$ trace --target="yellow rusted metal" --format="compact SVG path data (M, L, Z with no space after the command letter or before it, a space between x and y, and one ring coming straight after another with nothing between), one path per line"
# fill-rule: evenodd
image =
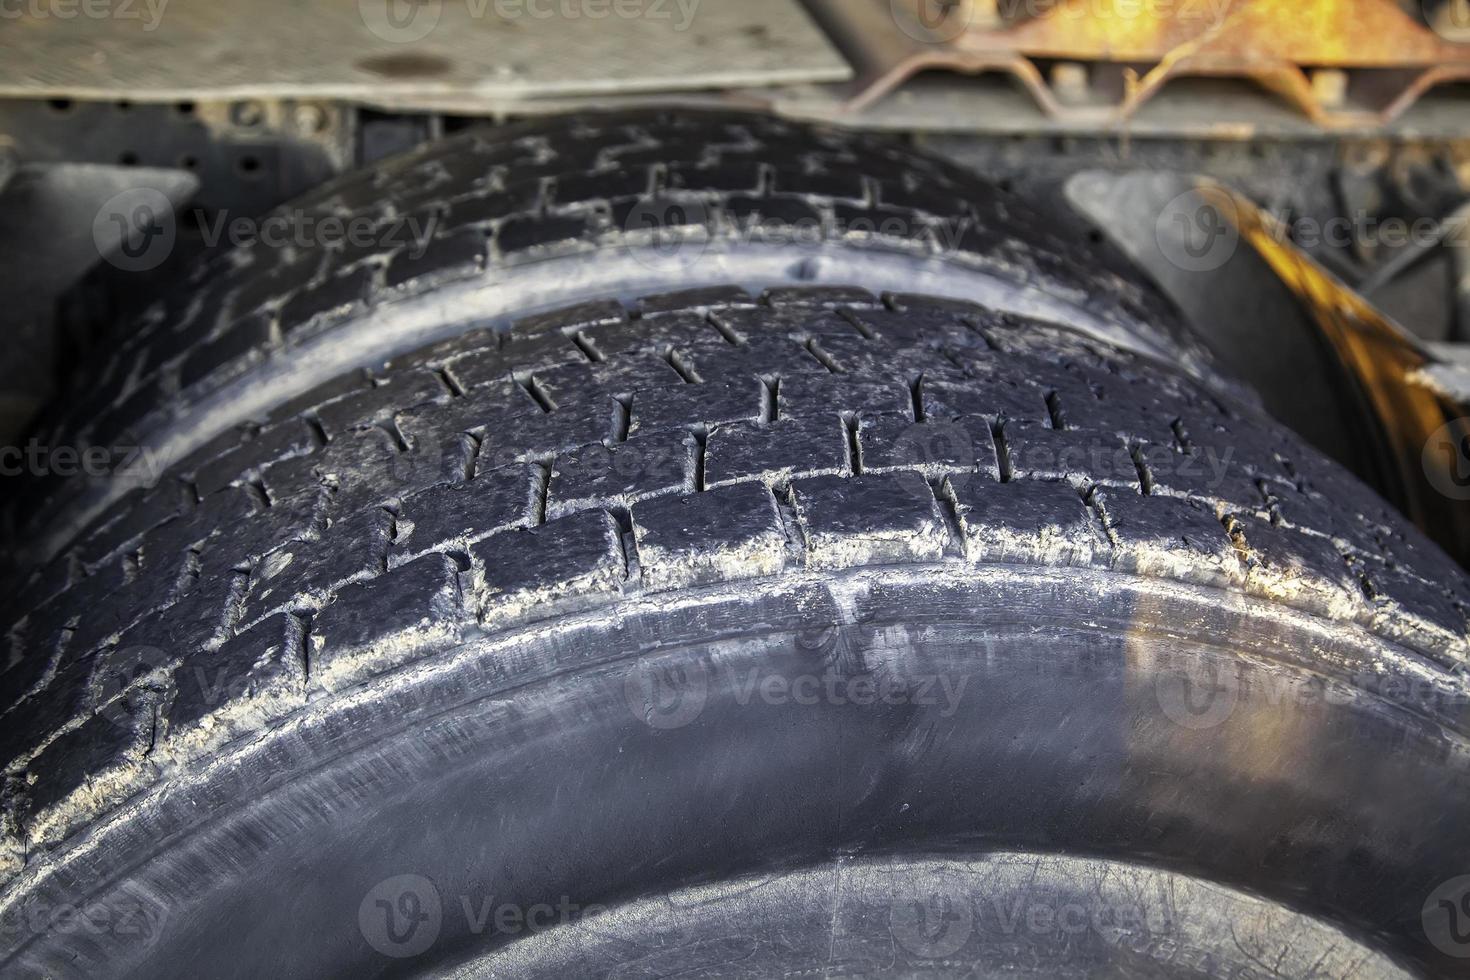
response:
M1396 501L1415 523L1463 559L1470 555L1470 503L1446 495L1440 488L1454 485L1463 477L1455 471L1459 458L1453 453L1437 454L1425 451L1431 440L1444 439L1455 445L1470 445L1470 422L1464 407L1412 379L1436 360L1411 336L1293 245L1279 222L1241 195L1213 182L1202 181L1196 187L1203 200L1235 225L1242 239L1256 251L1305 308L1346 369L1355 380L1379 421L1402 496Z
M882 30L881 18L853 0L808 0L830 20L848 25L863 40L856 105L869 104L917 71L944 68L967 73L998 72L1012 75L1051 117L1122 124L1173 80L1190 77L1236 77L1250 80L1285 100L1325 129L1388 123L1433 87L1470 78L1470 45L1453 43L1405 12L1394 0L1033 0L999 0L1000 16L977 12L989 9L974 0L953 4L945 18L935 19L936 0L875 0L905 24L903 31ZM1080 62L1138 71L1140 80L1112 104L1075 105L1056 97L1034 65L1037 60ZM1313 74L1325 70L1343 73L1329 84L1314 84ZM914 25L929 25L936 33L925 40ZM1005 18L1008 6L1025 15Z

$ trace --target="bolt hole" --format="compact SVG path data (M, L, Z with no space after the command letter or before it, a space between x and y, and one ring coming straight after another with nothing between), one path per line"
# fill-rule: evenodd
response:
M1090 229L1087 234L1087 240L1093 244L1100 244L1105 240L1103 235L1098 229Z
M176 104L175 109L178 114L184 116L194 116L196 109L196 104L192 101L181 101Z
M184 155L179 160L179 164L182 168L193 171L198 169L199 165L198 159L192 155Z
M63 98L56 98L48 101L48 107L53 111L60 114L70 113L74 108L74 104L71 99Z
M128 100L120 100L115 103L115 109L119 112L128 112L133 108L133 104Z
M136 166L139 162L139 158L138 154L132 151L125 151L120 154L118 159L120 164L124 166Z
M259 174L262 168L261 160L257 157L252 155L247 155L240 158L237 163L237 170L243 176L255 176Z

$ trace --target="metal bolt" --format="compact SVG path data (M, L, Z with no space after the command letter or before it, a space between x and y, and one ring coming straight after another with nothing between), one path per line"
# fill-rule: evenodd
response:
M265 109L261 103L254 101L244 101L235 104L232 108L231 116L234 123L239 126L246 127L254 127L260 125L265 120Z
M1340 69L1323 68L1311 71L1310 80L1313 93L1319 104L1325 107L1334 108L1342 106L1346 100L1349 79L1347 72Z
M1050 73L1050 84L1058 99L1064 103L1077 104L1089 101L1089 84L1088 69L1084 64L1076 62L1058 62L1052 66Z
M319 134L329 127L329 116L322 106L312 103L304 103L296 106L293 115L297 129L304 134L310 135Z

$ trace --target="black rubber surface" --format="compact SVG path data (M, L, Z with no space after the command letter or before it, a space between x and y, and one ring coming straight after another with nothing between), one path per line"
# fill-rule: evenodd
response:
M1170 582L1204 586L1222 596L1256 596L1320 619L1323 635L1388 640L1359 681L1456 745L1466 732L1464 575L1357 482L1274 425L1245 416L1168 370L1061 329L952 304L814 288L753 297L734 290L652 298L632 312L611 304L532 318L506 333L469 334L330 385L281 409L270 423L219 439L37 576L13 602L12 663L6 672L9 863L15 873L128 799L194 771L225 747L250 743L310 706L319 713L367 684L486 635L608 610L631 598L730 582L893 565L1096 569L1155 582L1148 628L1170 621ZM1341 678L1344 662L1332 658L1317 668ZM1424 683L1443 697L1401 697ZM1312 646L1278 651L1311 663Z
M865 282L870 288L923 290L1049 316L1161 354L1203 377L1209 372L1203 350L1189 338L1169 305L1110 248L945 161L872 135L806 127L755 114L642 112L561 117L459 135L340 180L280 210L288 244L273 236L212 255L142 314L120 320L96 363L84 369L39 427L42 445L109 449L123 478L48 476L21 488L7 514L16 547L49 558L136 480L137 461L176 460L223 427L269 413L275 404L340 373L464 329L586 300L644 295L689 286L736 284L759 290L784 281ZM298 233L328 245L289 244Z
M492 144L470 135L327 190L313 206L470 214L410 276L400 255L232 255L163 302L96 385L96 404L66 406L53 430L60 441L185 440L192 448L151 486L105 497L84 532L69 530L81 492L32 490L32 530L51 527L55 555L19 581L1 616L12 653L0 674L4 776L0 911L0 963L16 975L384 976L478 962L483 976L578 975L577 948L618 959L627 974L769 975L779 969L959 976L1022 968L1080 975L1270 975L1269 962L1314 964L1327 977L1389 970L1359 942L1410 968L1451 974L1459 954L1419 911L1443 883L1469 871L1470 585L1460 569L1362 484L1272 422L1184 373L1190 359L1144 296L1021 219L1025 209L888 144L746 118L567 120ZM444 297L534 252L544 280L570 271L564 247L615 260L618 206L698 176L726 214L743 213L748 178L761 206L954 208L977 220L971 261L1076 298L1077 327L1139 330L1173 365L1070 328L971 303L849 286L704 287L440 325L432 342L394 325L458 307ZM650 967L643 942L665 947L664 925L637 925L637 902L766 870L776 885L751 922L792 901L810 868L893 851L915 866L1000 852L1104 856L1143 887L1239 889L1177 904L1189 922L1120 943L906 947L898 960L845 959L809 939L719 959L719 915ZM618 929L525 946L463 926L403 959L369 926L376 895L404 874L431 881L446 903L488 890L521 908L560 898L621 909ZM117 908L124 898L152 913L144 943L113 930L64 930L34 909ZM902 901L921 876L873 893L872 908ZM603 224L573 236L574 197Z

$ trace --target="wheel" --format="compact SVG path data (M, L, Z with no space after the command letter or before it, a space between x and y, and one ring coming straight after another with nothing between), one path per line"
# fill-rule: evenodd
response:
M873 290L920 291L1059 320L1122 345L1159 354L1215 385L1225 385L1165 301L1112 250L1088 243L1084 233L940 160L867 135L802 127L754 114L641 112L567 117L463 134L339 181L238 232L230 222L210 226L221 247L136 317L105 311L124 322L42 423L42 443L110 453L107 465L55 467L9 507L13 536L31 564L51 558L120 496L135 493L222 431L278 413L291 396L432 341L565 306L700 287L862 282ZM115 197L105 218L125 226L147 214L152 232L117 260L126 272L164 263L177 239L166 201L140 191Z
M758 292L727 285L574 306L456 331L302 390L268 385L270 359L249 348L221 369L270 406L204 442L149 490L117 501L14 592L5 730L7 768L0 960L16 976L793 976L1388 975L1463 971L1470 867L1466 575L1366 488L1283 429L1179 369L1081 330L958 299L781 283ZM202 401L188 384L161 403L179 427ZM367 330L344 323L315 342L355 346ZM458 280L425 283L424 310Z

